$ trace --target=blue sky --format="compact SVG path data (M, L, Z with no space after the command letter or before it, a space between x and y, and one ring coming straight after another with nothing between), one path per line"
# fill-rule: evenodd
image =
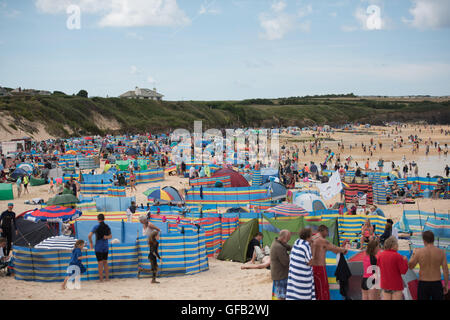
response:
M412 95L417 94L450 95L450 0L183 0L0 0L0 86L58 90L71 94L85 88L91 96L117 96L137 86L144 88L156 88L170 100L229 100L251 98L271 98L333 93L353 93L361 95ZM66 11L70 5L76 5L81 10L80 29L69 30L66 23L75 21Z

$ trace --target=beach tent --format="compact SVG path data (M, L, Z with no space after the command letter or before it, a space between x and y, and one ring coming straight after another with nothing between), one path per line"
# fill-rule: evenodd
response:
M239 173L231 169L226 168L222 168L222 169L216 171L212 176L212 178L222 177L227 176L229 176L231 181L231 187L248 187L250 186L248 181Z
M271 181L262 185L262 187L267 188L268 192L268 194L272 199L273 200L285 199L287 194L287 190L285 186L281 184L276 182Z
M161 189L160 187L153 187L155 188L150 188L146 191L144 193L148 198L149 202L150 201L156 200L162 203L170 202L177 203L184 203L183 199L179 193L175 188L171 187L165 187Z
M0 186L0 201L7 200L13 200L14 198L12 184L1 183Z
M32 164L26 163L22 163L17 166L17 169L21 169L25 171L29 174L33 173L34 167Z
M240 262L244 263L248 260L246 259L247 254L248 246L250 242L259 231L259 226L258 219L252 219L235 230L225 242L221 251L218 257L219 260L223 260Z
M306 192L302 192L298 194L297 194L293 202L295 204L303 208L307 211L312 212L320 210L326 210L326 206L325 205L321 199L317 194Z
M64 194L62 195L57 195L54 197L48 200L46 204L48 206L64 206L69 207L76 206L76 204L80 202L79 199L72 194Z
M18 217L16 220L16 224L18 232L17 236L13 231L13 242L15 246L28 247L33 247L45 239L56 235L55 230L50 227L47 223L40 221L35 222L27 220L22 217Z
M23 170L25 169L17 168L10 176L11 179L16 180L20 177L22 177L26 175L28 175L27 171Z

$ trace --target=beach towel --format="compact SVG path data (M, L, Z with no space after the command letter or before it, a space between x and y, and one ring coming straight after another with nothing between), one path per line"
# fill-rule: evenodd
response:
M339 291L342 296L347 300L348 299L349 285L349 280L352 275L352 274L345 258L345 256L339 253L337 256L338 263L337 266L335 273L336 279L338 281L340 290Z
M330 300L330 294L329 287L328 278L326 270L326 266L313 266L314 281L317 301L318 300Z
M308 242L299 238L295 243L290 256L290 260L288 282L287 289L286 300L316 300L313 272L311 267L307 263L312 259L311 248Z

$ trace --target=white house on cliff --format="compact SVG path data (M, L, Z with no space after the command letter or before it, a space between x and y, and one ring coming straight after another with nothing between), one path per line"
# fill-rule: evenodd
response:
M135 99L147 99L152 100L161 101L164 96L156 91L156 87L152 90L143 88L136 87L134 91L129 91L121 95L120 94L120 98Z

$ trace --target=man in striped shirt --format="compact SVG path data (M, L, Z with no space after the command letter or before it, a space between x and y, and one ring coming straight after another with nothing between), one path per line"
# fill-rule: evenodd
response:
M313 273L311 265L312 255L311 251L312 231L310 228L305 228L300 231L300 238L295 243L290 256L289 274L288 279L286 300L316 300Z

